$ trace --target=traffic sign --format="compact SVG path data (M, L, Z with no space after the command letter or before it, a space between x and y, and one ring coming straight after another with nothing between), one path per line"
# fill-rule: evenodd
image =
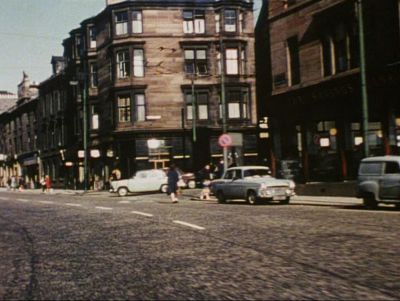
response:
M228 147L232 144L232 140L231 136L230 136L227 134L223 134L219 137L218 142L221 147Z

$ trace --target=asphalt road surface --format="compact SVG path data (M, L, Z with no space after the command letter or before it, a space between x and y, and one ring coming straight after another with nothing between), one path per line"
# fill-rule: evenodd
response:
M214 201L195 201L185 196L178 204L171 204L167 196L161 194L124 197L27 194L14 192L0 192L0 299L43 300L121 299L172 300L315 299L322 300L398 300L400 296L400 278L399 241L400 212L390 208L371 211L352 205L322 206L294 204L288 205L265 205L252 206L238 202L220 205Z

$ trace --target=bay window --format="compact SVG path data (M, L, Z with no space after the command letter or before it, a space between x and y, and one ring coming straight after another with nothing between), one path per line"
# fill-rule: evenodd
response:
M117 61L117 77L120 78L125 78L129 76L130 76L130 66L129 51L127 50L121 50L123 51L118 51L116 57L117 55L116 63Z
M236 24L237 20L236 11L232 9L226 9L224 12L224 27L226 32L236 32Z
M138 11L133 11L132 14L132 33L141 33L143 32L142 17L142 12Z
M117 102L118 108L118 122L121 123L126 123L131 121L131 99L129 94L125 95L122 95L118 96Z
M136 77L143 77L144 75L144 58L143 49L134 49L133 52L133 75Z
M116 12L115 15L115 34L118 35L123 35L128 33L128 12L126 11L122 11L124 12Z
M146 110L145 95L142 93L138 93L134 95L135 103L135 121L145 121L146 119Z

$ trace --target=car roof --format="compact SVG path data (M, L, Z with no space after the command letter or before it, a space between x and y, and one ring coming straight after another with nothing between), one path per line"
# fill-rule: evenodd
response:
M362 161L363 162L375 162L379 161L383 162L394 161L400 162L400 156L397 156L390 155L386 156L380 156L364 158Z
M230 170L234 170L241 169L239 170L255 169L263 169L270 170L270 168L266 166L259 166L253 165L255 166L245 166L231 167L227 169Z

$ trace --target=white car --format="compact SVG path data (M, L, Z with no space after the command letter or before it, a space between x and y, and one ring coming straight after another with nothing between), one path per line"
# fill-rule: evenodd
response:
M165 193L167 190L167 176L164 170L153 169L151 170L146 170L138 171L133 177L129 179L117 180L111 182L111 187L110 192L114 193L118 193L119 196L125 196L129 193L150 192L155 191L159 191Z
M213 180L211 183L211 191L217 198L220 203L224 203L228 199L245 199L250 204L255 204L262 199L272 201L278 201L284 204L288 204L291 197L295 195L295 183L291 180L277 179L271 176L270 175L270 168L263 166L243 166L237 167L228 168L221 179Z

